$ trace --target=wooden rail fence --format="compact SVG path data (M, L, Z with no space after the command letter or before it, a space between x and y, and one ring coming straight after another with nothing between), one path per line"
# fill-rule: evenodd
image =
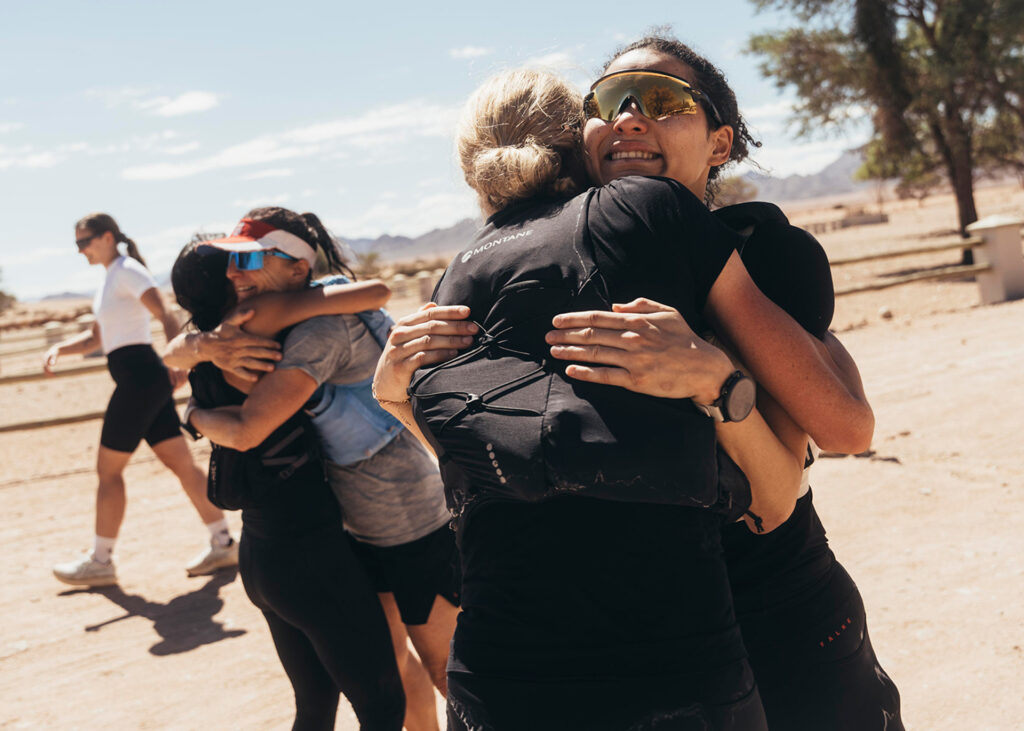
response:
M831 266L836 267L908 256L970 248L974 253L976 263L971 265L953 265L838 289L836 297L898 286L910 283L973 276L979 285L982 303L991 304L1008 300L1024 298L1024 256L1022 252L1021 232L1024 220L1006 216L997 216L984 219L968 226L971 238L954 240L921 247L837 259L830 262ZM418 296L424 301L428 300L439 272L422 272L415 277L397 277L390 283L397 296ZM0 433L82 422L103 417L103 411L0 426ZM80 375L105 369L105 361L62 369L53 377ZM0 377L0 385L28 382L51 377L41 371ZM184 403L185 397L178 397L176 403Z
M837 289L835 293L837 297L898 286L910 283L973 276L979 286L982 304L990 304L1024 297L1024 257L1022 253L1021 230L1023 220L1007 216L993 216L969 225L967 230L973 236L925 246L831 260L831 266L836 267L921 254L945 252L952 250L971 249L974 253L975 264L969 265L952 265Z

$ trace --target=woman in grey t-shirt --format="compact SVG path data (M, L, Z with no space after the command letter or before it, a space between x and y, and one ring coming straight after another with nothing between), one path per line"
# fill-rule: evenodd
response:
M296 410L312 403L314 412L323 409L341 417L324 426L317 417L330 481L338 498L352 542L378 592L391 626L401 670L407 632L436 686L444 693L448 647L458 611L459 579L453 533L449 529L441 481L432 457L404 428L380 409L370 395L370 382L382 348L364 319L353 314L316 317L294 326L284 339L281 361L250 390L245 405L236 409L197 409L190 414L190 424L219 444L243 450L258 444ZM262 267L247 270L230 263L226 274L240 302L261 292L302 290L309 285L309 266L300 258L279 256L272 242L253 235L241 235L207 243L240 255L262 252ZM317 219L315 225L287 209L269 208L252 211L242 222L268 223L292 235L315 254L318 248L333 247L334 243ZM353 454L353 440L365 448Z

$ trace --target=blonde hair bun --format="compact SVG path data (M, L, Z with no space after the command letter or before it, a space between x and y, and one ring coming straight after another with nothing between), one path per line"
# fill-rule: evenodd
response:
M468 101L458 127L457 148L461 166L467 183L478 193L482 205L489 211L497 211L516 201L538 196L572 194L580 187L572 174L582 169L580 130L582 121L582 97L576 89L550 73L530 70L516 70L498 74L482 84Z

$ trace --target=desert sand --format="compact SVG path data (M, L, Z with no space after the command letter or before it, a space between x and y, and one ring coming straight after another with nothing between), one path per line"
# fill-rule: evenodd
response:
M876 653L900 689L907 729L1020 729L1024 714L1024 478L1020 431L1024 424L1024 301L979 307L977 285L967 280L916 284L839 299L834 328L859 363L878 423L871 451L862 456L822 459L812 474L815 500L837 555L862 589ZM91 535L94 486L92 469L100 422L0 433L0 537L5 550L0 618L0 728L120 729L287 728L292 718L292 696L261 617L248 601L234 572L188 580L183 565L201 548L207 535L171 476L143 446L127 469L128 510L118 551L120 587L83 592L57 583L49 567L86 547ZM819 237L832 258L910 246L956 226L950 197L938 195L924 204L888 204L889 224L830 232ZM0 383L0 425L102 409L112 386L103 372L8 385ZM837 285L868 280L881 274L951 263L958 257L948 252L834 270ZM1024 213L1024 190L1004 186L979 193L980 213ZM342 701L337 728L357 729L353 714ZM792 213L797 224L828 213L807 206ZM4 375L33 366L3 358ZM393 309L402 314L418 303L402 300ZM209 453L204 441L193 446L200 461ZM0 354L13 348L0 335Z

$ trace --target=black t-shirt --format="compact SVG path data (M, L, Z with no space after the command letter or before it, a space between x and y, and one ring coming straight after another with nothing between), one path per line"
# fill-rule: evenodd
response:
M753 534L742 522L724 526L722 538L737 614L741 616L794 605L813 594L834 569L836 563L809 492L797 501L794 511L784 524L764 535ZM779 208L767 203L747 203L720 209L714 212L724 222L747 236L739 248L744 263L752 279L762 291L816 337L822 337L830 324L834 310L834 291L828 259L820 244L809 233L791 225Z
M730 602L716 513L649 496L644 461L632 462L632 481L621 480L594 493L584 484L566 494L512 491L507 480L488 487L488 499L468 500L445 482L451 504L470 513L459 531L463 568L463 607L453 645L452 670L515 677L599 677L660 675L709 670L744 656ZM520 282L545 280L553 284L545 290L529 290L527 324L518 330L511 345L522 350L524 360L545 358L543 336L556 312L607 307L643 294L676 307L695 330L703 329L702 309L711 287L739 239L682 186L666 179L625 178L566 203L537 201L512 207L492 217L471 246L456 257L433 295L436 303L470 305L473 317L493 333L509 322L502 300ZM674 405L664 424L674 418L683 438L674 444L675 481L683 485L715 476L714 426L687 403ZM643 408L666 408L664 402L615 388L601 394L580 386L573 394L586 393L600 413L607 398L629 399L635 404L629 424L634 440L654 435ZM576 296L559 297L550 293L559 280ZM449 450L442 461L459 462L462 454ZM456 488L473 492L480 487L472 480ZM488 371L499 380L501 367ZM600 454L588 453L599 466ZM504 469L498 454L495 469Z
M249 487L249 506L242 510L243 527L257 536L280 537L299 535L321 528L341 524L340 508L327 482L319 454L304 455L286 479L268 489L254 490L252 485L234 485L235 492L245 492ZM200 407L205 408L243 404L247 396L226 382L221 371L211 363L205 362L197 365L190 374L193 396ZM294 434L282 435L280 427L264 443L253 448L252 452L283 462L291 450L299 448L300 440ZM266 451L268 447L277 451L273 456ZM303 427L312 430L312 425L307 422ZM214 458L211 454L211 467Z

